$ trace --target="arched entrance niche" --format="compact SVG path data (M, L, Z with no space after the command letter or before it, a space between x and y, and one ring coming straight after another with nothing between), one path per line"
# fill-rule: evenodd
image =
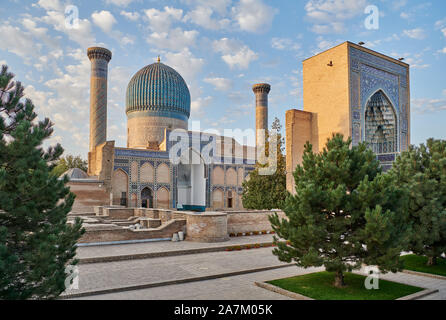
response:
M371 96L366 105L365 118L365 140L373 151L377 154L393 153L398 151L397 134L397 117L393 106L382 90L380 90Z
M213 190L212 195L212 207L214 210L217 209L223 209L224 207L223 191L219 188L217 188Z
M153 194L152 190L148 187L146 187L141 190L141 206L144 208L153 208Z
M113 204L114 205L116 205L127 206L128 188L128 176L126 172L119 168L113 172L112 180Z
M177 208L182 210L205 211L206 203L206 192L205 164L200 154L196 151L190 148L188 153L180 159L180 163L178 165L178 181L177 185L178 193L178 199Z

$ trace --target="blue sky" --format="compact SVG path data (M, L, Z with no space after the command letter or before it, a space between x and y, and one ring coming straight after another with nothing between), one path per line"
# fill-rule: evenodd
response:
M277 116L284 124L285 111L291 108L302 109L302 60L347 40L354 42L364 41L367 47L396 58L404 57L411 66L411 143L418 144L430 137L446 139L446 1L386 0L278 0L274 1L260 0L187 0L165 1L127 0L34 0L28 1L2 0L0 7L0 64L6 63L26 87L26 95L33 99L40 117L49 117L55 124L55 132L50 142L60 142L68 153L87 157L89 124L89 85L90 65L86 53L87 47L95 45L105 46L114 53L109 68L108 140L115 140L117 146L126 146L125 88L132 75L146 65L154 62L159 54L162 61L176 69L185 79L191 92L192 103L191 120L201 120L201 129L215 128L223 132L223 128L252 128L255 123L253 84L259 82L271 83L269 123ZM375 5L379 10L379 30L367 30L363 24L367 16L364 11L368 5ZM71 28L65 24L65 9L72 4L79 10L78 28Z

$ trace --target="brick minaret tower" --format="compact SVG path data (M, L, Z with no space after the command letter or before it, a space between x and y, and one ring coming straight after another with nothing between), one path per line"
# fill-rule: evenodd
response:
M268 95L270 91L271 87L268 83L261 83L253 85L252 89L255 94L256 98L256 146L257 142L258 130L260 129L268 130Z
M90 94L90 144L89 149L90 153L94 152L96 147L106 141L107 119L107 84L108 64L112 57L112 53L107 49L99 47L92 47L87 49L87 54L91 62Z

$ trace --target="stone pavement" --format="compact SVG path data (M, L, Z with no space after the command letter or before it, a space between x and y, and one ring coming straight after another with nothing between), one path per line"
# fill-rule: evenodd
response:
M272 248L255 249L229 252L224 251L202 254L196 254L153 258L147 259L129 260L101 263L83 264L79 265L79 289L70 291L69 293L78 293L131 286L197 277L215 275L232 272L236 272L258 268L286 265L278 260L271 252Z
M265 243L272 241L272 235L235 237L226 242L220 243L175 242L165 241L131 244L78 247L77 257L81 259L116 256L185 250L191 250L191 254L173 256L157 257L146 259L128 260L86 264L79 265L79 289L68 293L79 293L142 285L207 276L216 276L220 278L208 280L177 284L165 285L157 287L88 296L79 299L251 299L255 300L270 299L286 299L286 297L255 286L254 281L264 281L323 270L322 268L305 269L292 266L260 272L252 272L253 269L287 265L278 260L271 252L273 248L265 248L237 251L223 251L204 253L192 253L195 249L213 248L246 244ZM436 279L428 277L403 273L391 274L380 275L382 279L399 282L430 289L438 289L440 292L421 298L426 300L435 299L446 300L446 280ZM250 272L242 275L233 275L223 278L222 274L244 271Z
M395 273L397 274L389 273L381 276L382 279L387 280L404 283L406 284L424 288L433 289L437 289L440 291L438 292L422 298L419 300L446 300L446 280L444 280L423 276L413 275L401 272L402 273Z
M125 299L136 300L242 300L293 300L284 296L258 287L254 285L254 281L262 281L288 277L304 273L317 271L320 269L311 269L305 270L292 266L279 269L253 273L242 275L203 281L172 285L147 289L121 292L77 298L74 299L103 300L121 300ZM258 249L262 251L267 249Z
M315 268L305 269L294 266L290 266L284 268L224 278L158 287L154 288L121 292L84 297L76 299L101 300L117 300L121 299L142 300L155 300L159 299L176 300L275 300L291 300L291 298L260 288L254 285L254 281L265 281L294 276L311 272L322 271L322 268ZM422 276L418 276L402 273L381 275L382 279L405 283L421 287L439 289L440 292L421 298L423 300L446 300L446 281Z
M272 242L273 236L269 234L264 235L247 236L237 237L231 237L229 241L213 243L204 243L184 241L179 242L165 241L148 242L144 243L107 245L89 246L81 246L77 248L77 258L80 259L95 258L116 256L160 252L165 252L183 250L190 250L206 248L215 248L217 247L261 243Z

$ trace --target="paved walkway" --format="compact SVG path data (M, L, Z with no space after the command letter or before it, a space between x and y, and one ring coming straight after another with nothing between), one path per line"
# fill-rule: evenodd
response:
M278 260L271 252L272 248L255 249L229 252L224 251L202 254L196 254L153 258L147 259L129 260L101 263L83 264L79 265L79 289L70 291L69 293L78 293L131 286L205 276L215 275L259 268L286 265Z
M189 283L173 285L140 290L122 292L78 298L78 299L99 300L120 300L124 299L139 300L222 300L292 300L292 299L276 293L258 287L254 285L255 281L271 280L296 275L303 272L296 267L287 267L285 268L231 277Z
M391 273L383 275L381 275L381 279L387 280L404 283L406 284L424 288L433 289L437 289L440 291L433 294L422 298L419 300L446 300L446 280L444 280L423 276L413 275L401 272L395 274Z
M269 234L265 235L246 236L238 237L231 237L229 241L213 243L204 243L185 241L176 242L168 241L160 241L143 243L127 244L106 245L90 246L82 246L77 248L77 258L82 259L125 255L151 253L158 252L165 252L183 250L191 250L205 248L212 248L226 246L272 242L273 236Z
M96 299L115 300L121 299L142 300L155 300L159 299L176 300L187 300L185 299L197 300L291 300L291 298L260 288L254 285L254 281L266 281L286 277L294 276L311 272L321 271L321 268L317 268L305 269L291 266L284 268L224 278L181 284L171 285L147 289L129 291L98 295L80 298L76 299L98 300ZM422 300L446 300L446 281L442 280L407 274L403 273L389 274L382 276L383 279L401 282L422 287L439 289L439 292L422 298Z
M284 265L271 252L273 248L262 248L247 250L226 252L222 251L203 254L194 254L143 259L86 264L79 265L79 289L70 291L70 293L78 293L139 285L204 276L216 275L259 268ZM264 281L323 270L320 268L304 269L293 266L272 270L252 273L217 279L170 285L146 289L119 292L85 297L80 299L234 299L251 299L255 300L270 299L288 299L283 296L255 286L254 281ZM114 245L87 247L78 247L78 257L83 258L101 257L156 252L183 250L222 246L223 243L197 243L196 242L159 242L119 245ZM435 279L430 277L400 273L395 274L389 273L381 276L382 279L399 282L430 289L438 289L439 292L422 298L428 300L433 299L446 300L446 280ZM272 240L272 235L240 237L233 238L224 244L229 246L234 245L268 242Z

